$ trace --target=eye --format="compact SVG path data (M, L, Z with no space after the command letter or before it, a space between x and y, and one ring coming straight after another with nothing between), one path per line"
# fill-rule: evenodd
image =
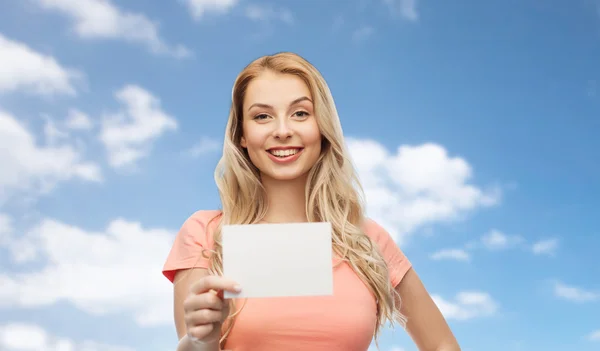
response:
M256 115L253 119L258 120L263 120L269 117L268 116L267 114L266 114L260 114Z
M299 117L305 117L309 116L309 113L305 111L298 111L294 113L294 116Z

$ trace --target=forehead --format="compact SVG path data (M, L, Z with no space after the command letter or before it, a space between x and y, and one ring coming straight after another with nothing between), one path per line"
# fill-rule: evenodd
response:
M247 87L244 105L247 105L258 102L273 105L288 103L302 96L306 96L312 99L310 90L304 81L298 76L290 74L282 74L268 71L262 73L253 79Z

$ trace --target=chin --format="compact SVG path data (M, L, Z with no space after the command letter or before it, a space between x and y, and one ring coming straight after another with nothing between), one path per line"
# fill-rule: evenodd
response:
M291 181L302 178L306 178L308 174L308 172L267 172L263 173L263 177L265 177L278 181Z

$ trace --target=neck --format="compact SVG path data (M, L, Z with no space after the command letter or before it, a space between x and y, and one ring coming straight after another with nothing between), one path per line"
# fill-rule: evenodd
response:
M264 177L263 176L262 183L266 191L269 207L263 221L269 223L287 223L307 222L305 207L306 200L305 195L305 190L307 175L293 180L276 180Z

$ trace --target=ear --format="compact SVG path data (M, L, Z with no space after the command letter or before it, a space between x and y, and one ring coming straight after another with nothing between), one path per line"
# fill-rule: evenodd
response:
M243 148L247 148L247 144L246 140L244 136L242 136L240 142L240 144Z

